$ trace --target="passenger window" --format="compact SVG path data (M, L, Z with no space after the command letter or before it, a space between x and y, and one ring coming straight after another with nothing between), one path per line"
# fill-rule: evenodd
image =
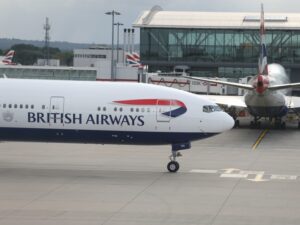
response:
M145 109L143 108L142 107L141 112L145 112Z
M136 108L136 112L139 112L139 108Z
M106 107L103 107L103 111L106 111Z
M20 109L24 108L23 107L22 103L21 105L20 103Z
M8 108L12 108L12 104L10 104L9 103Z
M27 104L25 105L25 109L28 109L29 108Z
M45 105L42 105L42 109L45 109Z
M31 109L34 109L34 105L31 105Z
M100 111L101 111L101 107L98 107L97 110Z
M3 104L3 108L6 108L6 104Z
M117 107L115 107L114 109L115 113L117 111Z
M123 110L123 108L119 108L119 111L122 112Z
M129 109L131 110L129 111L134 112L134 109L132 108Z
M14 108L17 108L17 104L14 104Z

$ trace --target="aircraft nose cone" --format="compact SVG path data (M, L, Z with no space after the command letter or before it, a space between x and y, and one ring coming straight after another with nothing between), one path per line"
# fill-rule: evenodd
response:
M225 116L224 114L222 125L222 131L220 132L223 132L229 130L233 128L235 123L233 118L231 116L224 112Z

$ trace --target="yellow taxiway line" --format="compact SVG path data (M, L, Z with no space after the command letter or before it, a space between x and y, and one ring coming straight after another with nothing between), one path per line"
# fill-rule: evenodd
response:
M252 150L256 150L256 149L262 140L265 136L269 130L270 129L265 129L260 135L253 146L252 145Z

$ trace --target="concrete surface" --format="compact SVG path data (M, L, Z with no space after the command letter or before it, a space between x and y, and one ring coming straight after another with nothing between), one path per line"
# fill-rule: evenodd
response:
M192 150L182 151L183 157L178 159L182 168L177 174L171 174L166 171L170 150L169 146L130 146L42 143L0 142L0 225L56 225L60 224L85 225L103 224L107 225L180 224L230 225L263 224L281 225L300 224L300 144L300 131L296 129L278 130L270 130L255 151L251 149L261 131L242 128L233 130L203 141L194 142Z

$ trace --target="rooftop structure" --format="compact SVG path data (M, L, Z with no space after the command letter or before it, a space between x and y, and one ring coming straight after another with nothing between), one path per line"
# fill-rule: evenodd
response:
M255 13L243 12L196 12L170 11L164 11L159 6L155 6L151 10L142 12L133 24L134 27L140 28L140 49L141 63L148 66L150 72L160 71L165 72L173 71L178 66L189 66L189 71L193 76L218 77L227 77L240 78L257 74L257 66L259 54L259 44L260 40L259 31L260 24L259 23L260 16L259 12ZM300 14L290 13L271 13L265 12L266 39L269 63L280 63L285 67L293 82L300 81Z
M152 8L152 10L142 12L138 18L134 23L133 26L141 28L192 28L215 29L253 29L257 30L259 26L260 13L242 12L202 12L180 11L164 11L158 6ZM269 29L291 29L300 30L300 14L296 13L267 13L265 15L265 26Z

